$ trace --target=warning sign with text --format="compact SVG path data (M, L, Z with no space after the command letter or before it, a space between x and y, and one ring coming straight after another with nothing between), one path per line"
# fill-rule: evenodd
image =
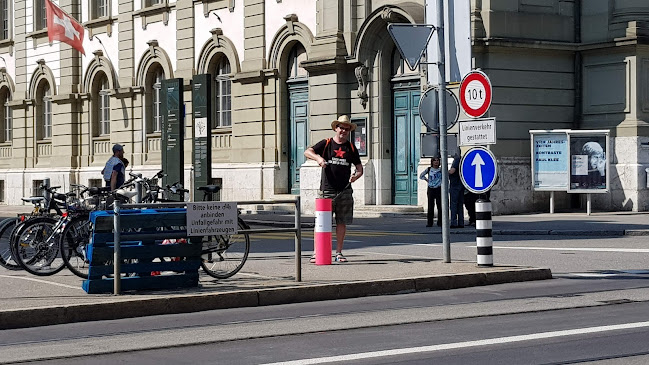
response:
M212 235L235 234L238 232L237 215L237 202L195 202L193 203L187 203L187 232L188 236L203 236Z

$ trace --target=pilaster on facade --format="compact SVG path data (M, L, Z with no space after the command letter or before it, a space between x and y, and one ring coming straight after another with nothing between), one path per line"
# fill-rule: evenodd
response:
M241 67L244 73L266 69L266 53L265 34L266 30L265 21L265 0L244 0L244 55Z
M194 9L193 0L178 0L176 3L176 25L177 63L176 77L180 77L186 80L191 80L195 72L194 48L195 28L195 23L194 19L196 15ZM190 98L184 100L192 100Z
M118 32L119 54L117 67L119 70L119 86L126 87L134 86L136 69L134 51L134 23L133 19L134 1L130 0L119 0L118 7L119 12L117 16L118 22Z
M316 26L316 33L309 57L312 60L334 60L338 57L349 55L348 48L351 50L353 39L345 39L344 32L345 21L348 17L343 10L343 0L318 0L316 6L317 11ZM345 44L349 42L349 47Z

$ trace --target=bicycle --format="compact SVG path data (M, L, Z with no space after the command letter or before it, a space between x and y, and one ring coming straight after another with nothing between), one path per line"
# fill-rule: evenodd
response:
M74 274L84 279L88 279L88 271L89 261L87 257L87 247L90 243L92 232L92 224L89 219L91 211L102 208L110 195L110 187L93 187L89 188L82 185L77 185L80 190L80 198L77 204L71 205L67 215L63 219L61 227L61 232L59 236L59 248L65 266ZM89 195L87 198L82 198L85 193Z
M77 194L72 192L63 194L54 192L60 187L41 187L50 194L52 198L49 207L55 210L56 214L47 214L29 219L17 226L12 234L11 243L13 259L26 271L36 276L48 276L58 273L66 266L60 251L59 237L68 218L68 214L74 211L73 207L77 200ZM61 207L65 208L65 212L61 211Z
M41 185L39 189L43 189L50 193L50 200L42 196L22 198L22 201L31 203L35 206L30 214L22 214L15 218L10 218L6 219L0 223L0 265L10 270L19 270L23 268L15 258L14 247L13 243L18 235L29 221L38 217L61 215L65 204L66 195L54 192L60 187L53 187L47 188Z
M250 249L250 239L248 233L239 233L228 235L204 236L202 240L201 261L201 268L209 275L218 279L224 279L232 276L241 270L247 259ZM203 191L203 201L212 201L213 194L220 192L220 186L214 185L200 186L198 190ZM237 218L239 230L248 230L249 226L238 216Z

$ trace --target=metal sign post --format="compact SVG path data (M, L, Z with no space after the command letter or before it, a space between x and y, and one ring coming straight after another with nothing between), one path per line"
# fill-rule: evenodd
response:
M442 171L442 184L441 189L442 199L442 234L444 262L451 263L450 240L449 213L449 190L448 161L447 135L446 114L446 105L445 98L446 90L445 49L444 26L444 0L437 0L438 29L439 59L438 61L439 103L440 150Z

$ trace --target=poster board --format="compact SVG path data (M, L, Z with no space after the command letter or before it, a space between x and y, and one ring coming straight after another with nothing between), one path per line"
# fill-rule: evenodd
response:
M530 130L532 165L532 188L536 191L566 191L570 193L607 193L609 189L609 130Z

